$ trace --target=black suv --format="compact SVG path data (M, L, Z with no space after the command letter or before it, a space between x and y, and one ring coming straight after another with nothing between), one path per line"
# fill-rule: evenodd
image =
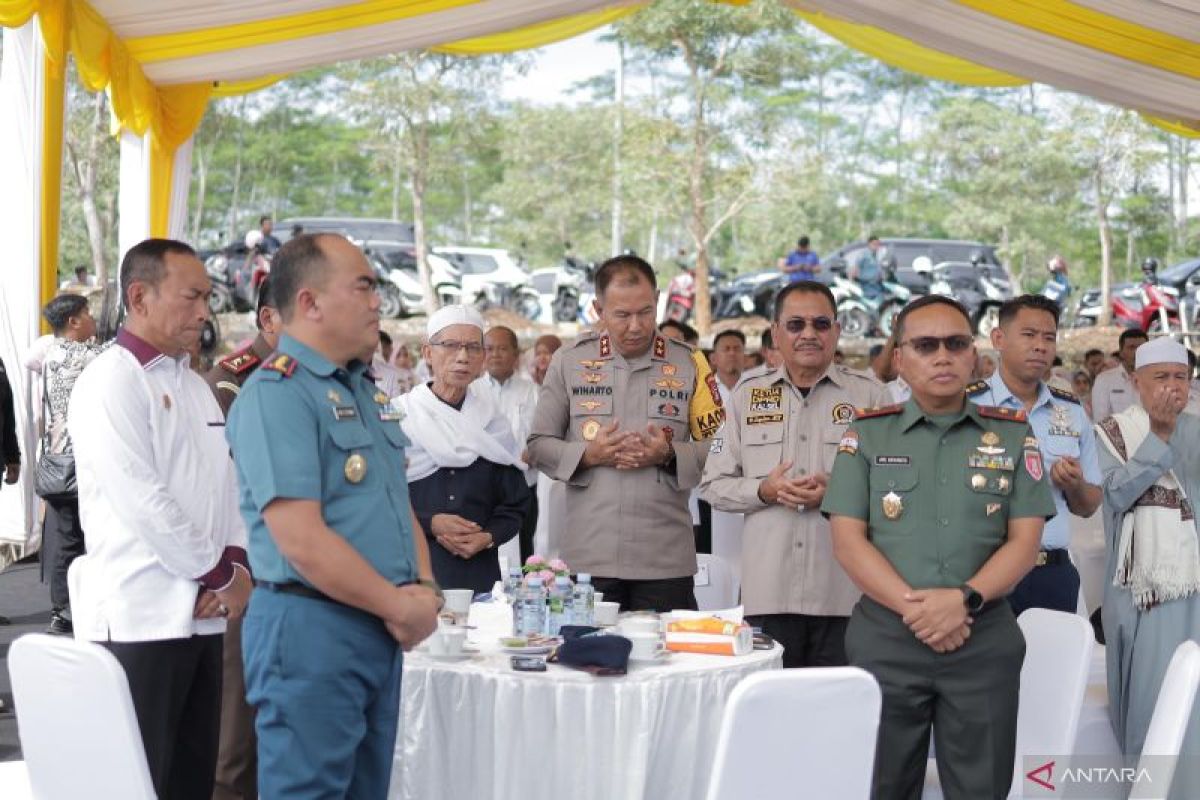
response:
M892 238L881 237L880 240L886 250L886 254L895 257L897 262L896 277L899 283L912 290L916 296L929 293L929 277L912 270L913 261L919 256L927 256L934 266L944 262L971 262L973 254L979 256L983 262L999 270L1007 278L1012 279L998 258L994 247L980 242L963 240ZM867 242L863 240L845 245L822 257L822 263L827 269L844 274L847 266L855 264L867 249Z

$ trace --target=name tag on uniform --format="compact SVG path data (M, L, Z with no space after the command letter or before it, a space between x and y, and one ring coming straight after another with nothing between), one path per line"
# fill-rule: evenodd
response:
M782 402L782 387L769 387L767 388L752 388L750 394L749 412L756 413L776 411L781 410Z
M344 405L340 405L332 407L332 411L335 419L339 421L349 419L354 419L358 416L356 407Z
M912 462L909 456L879 455L875 457L875 465L879 466L902 465L908 465Z
M405 415L402 411L380 411L379 416L380 421L387 422L398 421L402 421Z
M785 415L781 414L759 414L746 417L746 424L753 425L782 422Z

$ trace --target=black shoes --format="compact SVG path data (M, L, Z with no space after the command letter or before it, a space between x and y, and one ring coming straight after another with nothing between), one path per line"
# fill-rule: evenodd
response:
M46 630L46 633L52 635L73 636L73 628L72 621L66 617L61 609L52 610L51 620Z

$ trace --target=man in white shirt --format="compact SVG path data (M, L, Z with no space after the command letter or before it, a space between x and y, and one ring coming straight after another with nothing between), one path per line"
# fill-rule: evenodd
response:
M510 422L516 441L525 442L531 430L538 397L538 386L516 370L521 356L518 338L513 330L504 326L493 326L484 336L486 372L474 382L477 387L485 390L503 411ZM522 563L534 552L533 541L538 515L536 492L534 491L529 509L518 536L518 550L514 553L507 542L501 549L501 555L509 555L511 564L518 555ZM531 467L525 471L526 482L531 488L536 486L538 471Z
M223 412L202 378L189 368L189 352L197 346L208 312L210 280L192 248L180 242L150 238L129 250L121 265L120 290L128 314L114 346L96 358L76 381L67 418L74 445L82 525L87 553L74 561L72 602L76 638L100 643L114 654L126 673L155 791L161 798L211 798L218 743L223 633L227 618L243 615L251 589L244 527L239 513L235 470L225 441Z
M1148 341L1147 333L1139 329L1127 329L1119 336L1119 351L1120 365L1100 373L1095 380L1092 392L1092 419L1098 423L1110 416L1124 411L1131 405L1137 402L1137 393L1131 378L1137 348Z
M718 379L717 383L722 402L726 408L731 407L733 391L742 376L746 337L740 330L730 329L718 333L713 340L712 368Z

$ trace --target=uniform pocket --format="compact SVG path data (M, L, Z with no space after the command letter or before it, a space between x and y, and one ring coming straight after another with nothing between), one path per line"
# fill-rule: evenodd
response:
M742 429L742 442L746 477L764 478L783 460L783 440L784 430L781 424L759 426L747 425Z
M916 515L916 489L919 483L919 471L915 466L874 466L869 473L869 488L871 500L870 515L870 524L879 534L911 532Z
M369 447L374 443L369 433L359 421L349 421L335 422L330 429L330 435L333 442L338 448L346 451ZM403 437L403 432L399 435Z

